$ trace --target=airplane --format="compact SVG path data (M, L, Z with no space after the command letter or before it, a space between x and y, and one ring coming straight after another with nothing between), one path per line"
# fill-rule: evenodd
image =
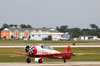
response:
M43 62L43 58L47 58L56 59L63 59L65 64L66 60L71 59L72 56L76 56L72 53L71 52L70 46L69 46L64 50L65 51L61 53L61 52L55 50L51 47L43 44L41 44L36 46L32 45L27 45L25 48L25 52L27 53L23 53L14 51L11 53L22 55L28 56L27 61L26 59L27 63L31 63L31 61L30 57L35 57L35 61L39 63L42 63Z

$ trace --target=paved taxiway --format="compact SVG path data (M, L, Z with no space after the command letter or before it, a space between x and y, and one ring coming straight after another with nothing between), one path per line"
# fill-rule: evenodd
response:
M46 62L41 64L37 63L29 63L31 64L25 63L15 63L11 62L13 63L0 63L0 66L100 66L100 62L68 62L64 63L60 62Z
M72 47L100 47L100 45L76 45L74 46L70 45ZM25 48L27 46L0 46L0 48ZM53 47L67 47L68 45L59 45L57 46L50 46Z

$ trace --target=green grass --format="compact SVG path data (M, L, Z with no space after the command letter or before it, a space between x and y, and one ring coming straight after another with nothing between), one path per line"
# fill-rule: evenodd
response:
M76 56L72 57L72 59L67 61L100 61L100 48L72 48L72 52L75 53ZM10 53L13 51L22 52L24 52L24 48L0 48L0 62L26 62L26 60L27 56L19 55ZM53 61L57 62L59 62L57 61L61 62L64 60L54 59L46 59L48 58L44 59L44 62L55 62ZM65 49L66 48L54 48L57 50L63 52ZM34 60L34 58L30 58L32 59L33 62Z

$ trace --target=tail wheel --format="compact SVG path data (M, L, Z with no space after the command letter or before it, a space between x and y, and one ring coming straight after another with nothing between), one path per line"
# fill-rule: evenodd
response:
M66 63L66 60L64 58L64 63Z
M27 63L31 63L31 59L29 58L27 58Z
M40 59L39 58L38 63L42 63L42 59Z

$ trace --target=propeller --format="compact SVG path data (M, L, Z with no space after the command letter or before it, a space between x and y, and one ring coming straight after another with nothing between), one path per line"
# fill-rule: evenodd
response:
M33 54L34 49L33 46L34 45L27 45L25 48L25 52L28 54Z

